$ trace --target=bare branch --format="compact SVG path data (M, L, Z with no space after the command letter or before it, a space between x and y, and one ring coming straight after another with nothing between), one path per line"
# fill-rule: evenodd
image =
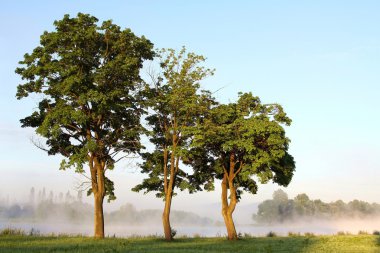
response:
M48 152L50 151L46 148L45 148L40 139L36 139L36 138L32 136L29 138L31 142L33 145L41 150L46 151L44 152Z
M218 89L213 92L210 93L212 94L216 93L225 88L229 86L230 85L224 85L226 86L222 86L222 87Z
M139 158L139 156L137 155L128 156L130 155L125 155L121 157L116 160L115 159L115 163L116 163L125 158L134 159Z

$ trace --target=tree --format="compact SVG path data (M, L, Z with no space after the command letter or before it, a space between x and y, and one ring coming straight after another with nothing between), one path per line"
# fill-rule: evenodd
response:
M283 190L279 189L272 194L273 198L269 200L265 200L265 201L258 205L258 209L257 214L253 214L253 218L256 222L263 223L280 223L291 220L293 218L294 206L294 201L288 199L288 196Z
M79 13L77 17L71 18L66 14L62 20L54 21L55 31L51 32L45 31L40 39L40 45L35 48L31 54L25 54L24 60L18 62L24 66L15 69L25 82L18 86L16 98L21 99L33 93L43 95L37 109L29 116L21 120L22 126L36 128L36 133L46 138L46 147L39 146L50 155L61 154L64 158L60 166L62 170L73 167L78 173L84 173L85 169L89 169L91 182L89 193L94 193L95 213L95 238L104 238L103 200L107 194L110 200L115 198L113 191L113 182L105 176L106 171L114 168L115 163L123 157L120 153L126 154L138 152L140 148L140 133L142 129L140 122L140 116L144 111L140 104L142 97L140 90L142 80L139 74L144 60L152 59L154 55L152 43L143 37L139 37L133 34L130 29L122 29L108 20L97 26L98 19L90 15Z
M272 200L265 200L265 201L259 204L257 214L253 214L253 219L260 223L272 224L280 221L279 212L279 204Z
M297 213L297 215L302 216L311 216L315 214L314 206L312 201L310 199L307 194L303 193L302 194L298 194L294 199L295 209Z
M287 193L280 189L279 189L275 191L274 192L272 196L273 199L276 203L283 204L289 201Z
M181 190L188 189L192 192L194 189L188 182L186 172L180 168L180 162L185 160L188 155L188 144L191 136L186 131L195 124L197 118L201 117L204 112L208 109L213 102L208 91L200 91L200 81L214 72L199 65L206 59L204 57L191 53L186 53L184 46L178 54L173 49L161 50L160 55L160 65L163 73L154 79L154 86L151 90L151 98L149 104L152 114L145 119L151 128L149 135L151 143L155 146L154 151L142 153L142 157L144 161L141 167L143 173L147 173L149 177L140 184L133 188L134 191L157 191L156 196L164 199L165 205L162 217L164 232L166 240L172 240L172 231L170 223L170 214L172 199L176 187Z
M235 103L217 105L211 110L208 117L202 118L194 128L194 139L191 146L198 151L197 156L192 157L192 165L198 164L198 169L193 176L195 181L206 181L208 186L213 178L222 180L221 184L222 190L221 198L222 202L222 212L229 239L234 241L237 237L232 215L243 191L247 191L253 194L257 193L257 185L255 177L259 179L262 184L272 180L280 185L288 185L292 177L295 167L294 158L287 152L289 140L285 135L285 131L282 125L290 125L291 121L286 115L281 106L277 104L262 104L259 98L254 96L250 93L239 93L239 100Z
M30 204L33 205L35 204L35 190L33 186L30 190L29 201Z

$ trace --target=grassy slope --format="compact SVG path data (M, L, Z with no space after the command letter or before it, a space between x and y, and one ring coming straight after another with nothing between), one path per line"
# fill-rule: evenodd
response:
M178 239L173 242L168 243L160 239L126 239L108 238L104 240L95 240L91 238L81 237L54 237L12 236L0 236L0 253L10 252L14 253L21 252L84 252L88 253L103 252L125 252L132 253L143 252L172 253L193 252L202 253L247 252L321 252L325 253L332 252L380 252L380 237L372 235L345 235L343 236L292 237L252 238L243 239L235 242L226 241L224 238L194 238Z

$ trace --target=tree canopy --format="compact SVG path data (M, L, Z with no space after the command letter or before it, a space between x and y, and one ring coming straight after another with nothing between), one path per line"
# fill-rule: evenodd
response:
M250 93L239 93L239 98L237 102L215 106L205 118L201 118L194 130L194 137L192 143L192 148L198 151L188 160L196 169L193 175L193 180L199 182L205 182L208 190L214 179L222 179L222 212L226 223L229 239L236 239L237 237L232 218L232 214L243 190L253 194L257 193L257 179L262 183L267 183L270 179L281 185L287 185L291 180L295 167L294 159L287 151L290 140L285 135L285 131L282 125L290 125L291 121L287 116L281 106L277 104L262 104L259 98L254 96ZM229 200L228 204L227 190L230 190Z
M21 120L22 127L31 127L36 128L36 132L46 139L46 147L41 147L51 155L59 154L65 156L59 168L64 169L74 167L77 172L83 173L85 163L89 167L91 175L91 191L99 201L96 206L101 207L104 196L108 195L111 200L115 198L113 191L113 182L104 176L105 171L113 168L119 157L120 151L124 154L138 152L141 146L140 141L140 134L142 130L140 118L144 111L141 105L142 95L140 87L143 83L139 73L144 60L152 59L154 55L152 42L143 37L138 37L129 29L122 29L108 20L98 26L98 19L90 15L79 13L77 17L72 18L66 14L62 20L54 21L55 31L51 32L44 31L40 39L40 45L35 48L31 54L25 54L24 59L19 62L22 66L16 69L16 73L20 75L24 82L18 86L17 95L18 100L25 97L32 93L39 94L41 99L36 110L30 115ZM105 231L95 231L96 236L103 237Z

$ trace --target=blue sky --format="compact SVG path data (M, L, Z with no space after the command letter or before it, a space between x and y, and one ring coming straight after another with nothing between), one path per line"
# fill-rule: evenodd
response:
M17 102L15 95L17 85L20 81L14 70L24 54L38 45L40 36L44 30L52 31L54 20L61 19L64 14L90 13L102 21L110 19L122 27L128 27L138 35L144 35L154 43L157 48L168 47L178 49L184 44L189 50L207 56L207 66L216 69L215 75L204 82L203 87L214 91L224 87L215 96L222 102L235 101L238 91L251 91L265 102L279 102L294 121L286 131L292 141L290 150L297 163L297 169L293 181L286 190L291 197L303 192L314 198L330 201L340 198L344 200L359 199L378 202L380 167L379 153L380 149L379 117L380 77L380 29L379 1L172 1L6 1L1 1L0 16L0 92L0 158L1 162L0 198L8 194L15 198L27 193L30 187L42 185L64 191L72 189L79 177L70 172L58 171L60 157L49 157L32 145L29 139L33 134L32 129L21 129L18 120L31 112L39 97ZM162 202L154 199L153 195L142 196L128 191L142 176L125 162L110 174L115 180L119 200L115 205L139 198L141 206L153 203L159 206ZM219 192L191 196L182 193L175 202L179 210L196 198L203 203L219 201ZM245 194L242 203L257 202L269 197L278 186L270 184L260 188L256 196Z

